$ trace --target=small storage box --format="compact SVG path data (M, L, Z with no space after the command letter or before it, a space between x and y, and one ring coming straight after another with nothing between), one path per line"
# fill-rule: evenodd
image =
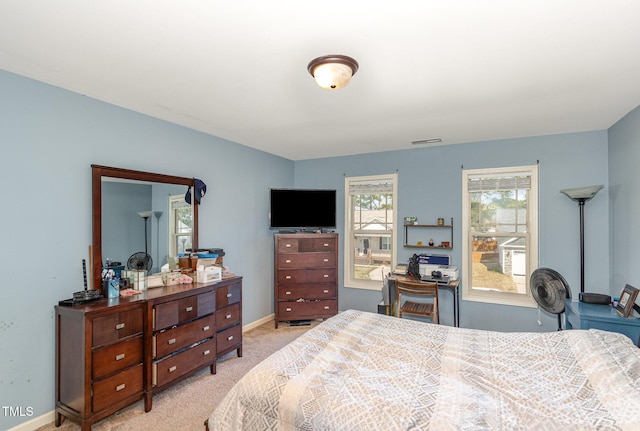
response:
M163 284L166 286L175 285L180 284L180 279L181 273L179 272L163 272L162 275Z
M207 266L202 270L198 270L196 280L199 283L203 283L216 282L221 280L222 276L222 268L215 266Z

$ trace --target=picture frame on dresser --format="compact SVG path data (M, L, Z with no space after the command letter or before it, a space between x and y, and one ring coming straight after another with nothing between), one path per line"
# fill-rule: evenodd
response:
M639 291L638 289L628 284L626 284L621 293L620 298L616 306L616 311L621 315L626 318L630 316L634 307L635 302L637 298Z

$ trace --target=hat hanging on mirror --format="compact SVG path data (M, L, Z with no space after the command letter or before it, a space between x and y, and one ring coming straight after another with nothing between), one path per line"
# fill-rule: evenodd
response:
M207 188L205 183L201 179L194 178L195 198L197 204L200 204L201 198L205 196ZM185 195L185 201L189 204L191 204L191 188L189 187Z

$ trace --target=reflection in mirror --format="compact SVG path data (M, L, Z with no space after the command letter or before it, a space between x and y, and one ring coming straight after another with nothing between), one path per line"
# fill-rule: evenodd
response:
M103 177L102 182L102 246L103 262L115 263L117 270L127 268L127 262L134 254L143 253L149 256L152 264L146 268L150 273L159 272L161 267L168 262L169 257L175 257L192 247L192 229L193 215L191 205L187 204L184 198L187 188L181 185L154 183Z
M126 267L128 261L134 253L141 252L144 256L149 255L154 262L149 272L157 272L170 256L177 256L188 248L196 249L198 245L198 207L187 204L184 199L186 191L194 186L194 179L97 165L92 165L92 173L93 241L91 253L91 285L93 289L100 289L103 265L107 262L120 262L120 267Z

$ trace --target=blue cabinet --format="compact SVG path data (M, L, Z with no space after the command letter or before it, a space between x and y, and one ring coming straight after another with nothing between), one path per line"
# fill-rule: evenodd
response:
M633 317L625 318L616 312L615 308L609 305L595 304L588 304L567 299L565 302L565 307L566 329L597 329L621 333L628 336L637 345L640 340L640 319Z

